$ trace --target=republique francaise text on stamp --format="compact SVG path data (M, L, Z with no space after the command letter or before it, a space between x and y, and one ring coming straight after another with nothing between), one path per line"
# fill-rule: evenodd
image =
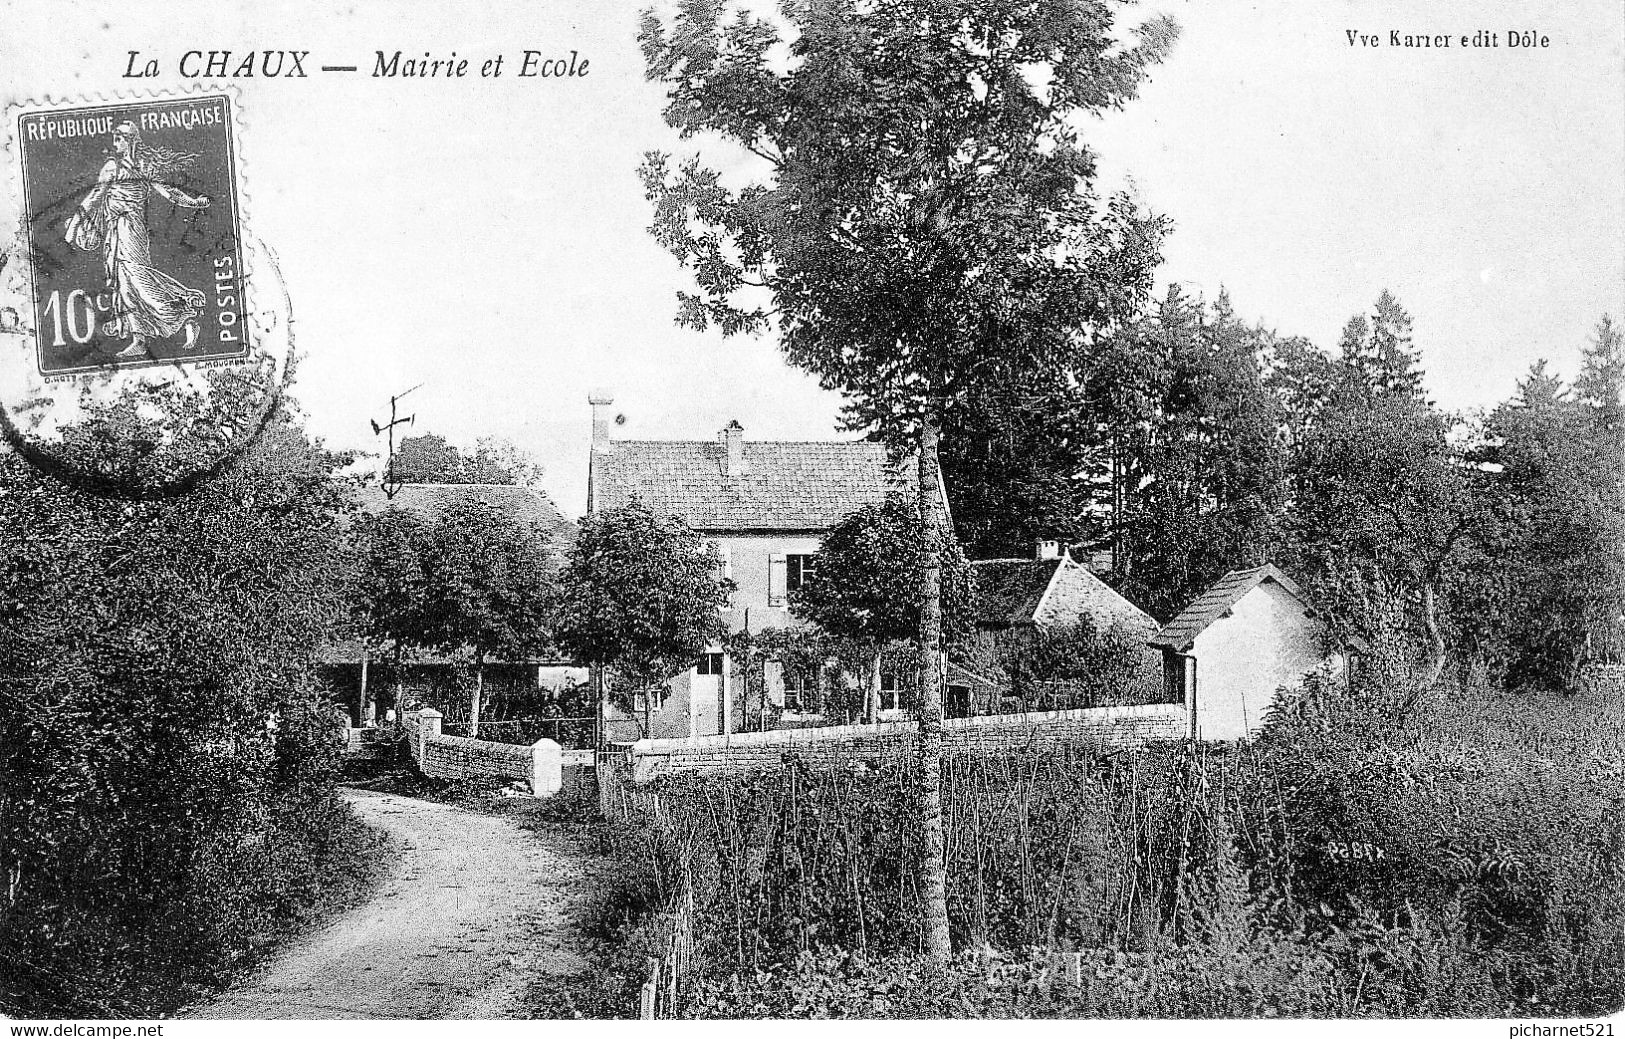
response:
M56 107L19 114L14 132L21 160L25 234L31 258L33 325L39 371L48 375L170 363L247 357L250 344L245 310L236 149L230 96L198 94L176 98Z

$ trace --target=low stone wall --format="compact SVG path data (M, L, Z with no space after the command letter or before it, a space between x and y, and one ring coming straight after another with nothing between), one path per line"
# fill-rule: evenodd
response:
M535 797L549 796L559 791L562 783L562 751L556 742L544 738L528 746L441 735L441 713L432 709L423 709L402 715L402 726L407 736L410 753L420 772L427 776L459 780L501 778L513 779L526 783Z
M533 754L531 746L498 743L468 738L443 735L425 743L423 758L419 762L420 770L426 775L439 778L463 779L506 778L530 782Z
M866 725L831 726L675 739L640 740L626 748L633 783L641 785L662 775L698 771L754 771L779 767L788 755L803 759L837 759L860 755L891 753L911 750L917 733L917 722L900 721ZM1103 746L1130 746L1158 739L1178 739L1188 734L1188 716L1182 704L1156 704L952 719L944 722L944 753L995 752L1056 742L1094 742Z

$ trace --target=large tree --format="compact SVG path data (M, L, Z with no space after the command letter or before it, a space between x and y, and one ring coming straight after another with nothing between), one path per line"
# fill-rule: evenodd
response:
M1488 416L1483 456L1495 472L1483 488L1488 514L1494 518L1492 550L1473 576L1494 581L1503 593L1494 612L1499 623L1501 663L1509 679L1572 689L1586 654L1620 655L1621 618L1625 613L1625 494L1619 429L1614 425L1620 404L1617 372L1611 381L1594 349L1589 352L1574 394L1540 362L1520 381L1516 395ZM1609 325L1600 329L1599 343L1606 350Z
M391 466L391 476L402 483L493 484L535 486L542 476L542 469L529 455L509 441L493 437L479 437L472 453L466 453L438 434L429 433L404 439L396 450Z
M473 658L474 680L470 703L469 735L478 736L485 663L491 659L516 659L539 654L550 646L548 623L556 573L548 531L538 523L519 520L479 500L457 500L418 529L413 548L423 579L421 612L417 615L417 641L445 653L465 653Z
M930 536L939 537L946 643L968 643L973 626L972 581L969 565L955 540L938 532L933 535L924 531L919 508L912 495L893 493L882 504L865 506L828 530L818 552L816 577L790 594L791 614L814 624L833 637L861 644L869 665L864 717L872 723L880 706L882 653L890 642L911 638L918 632L923 601L922 569Z
M719 611L727 605L732 583L717 576L720 561L715 553L678 517L658 516L637 500L587 517L568 553L554 606L554 635L558 645L574 659L594 668L601 718L606 692L605 669L612 669L628 689L642 688L666 679L692 665L697 656L726 635L727 627Z
M369 650L386 648L394 654L397 703L400 697L404 653L421 649L469 661L472 671L469 720L470 735L478 735L486 662L495 659L515 660L544 652L550 645L548 627L557 569L550 532L543 525L517 518L477 499L453 499L446 508L429 517L396 507L358 519L352 530L356 573L349 626Z
M1139 416L1117 435L1117 473L1125 484L1116 494L1117 527L1121 534L1120 581L1129 595L1163 616L1176 612L1226 571L1270 561L1280 548L1287 493L1287 460L1281 443L1282 409L1264 381L1264 357L1272 340L1262 329L1244 324L1234 313L1226 294L1211 304L1186 297L1174 286L1137 335L1147 343L1140 349L1143 390L1127 399L1138 401Z
M939 424L983 393L988 370L1010 364L1041 373L1071 365L1101 329L1131 316L1147 292L1163 228L1121 197L1103 206L1090 188L1096 162L1076 130L1078 116L1118 107L1134 95L1148 68L1165 56L1177 31L1165 18L1134 29L1135 44L1124 47L1114 27L1118 5L1104 0L897 0L811 0L784 4L782 25L739 11L729 19L715 0L683 0L670 26L646 13L640 35L650 76L667 87L666 120L684 135L713 134L755 158L763 180L734 188L699 161L649 154L642 172L655 209L654 236L693 270L700 292L681 296L680 322L700 328L716 323L726 333L776 329L787 358L848 397L847 422L916 455L926 529L940 524ZM920 795L925 952L935 960L949 955L941 818L942 679L939 541L931 537L922 569Z
M419 644L426 601L423 567L417 552L423 521L416 513L394 507L377 514L358 515L348 532L351 555L350 611L343 634L354 636L363 646L361 724L371 724L373 701L367 691L367 660L376 652L389 652L394 660L395 702L400 705L403 677L403 661L407 650Z

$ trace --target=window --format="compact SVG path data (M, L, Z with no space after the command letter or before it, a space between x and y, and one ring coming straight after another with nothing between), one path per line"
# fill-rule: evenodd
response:
M898 676L891 672L882 672L881 679L879 710L897 710L899 706L899 683Z
M790 554L785 557L786 561L786 591L796 591L810 584L816 576L816 556L812 554Z
M730 546L725 542L714 540L708 540L705 544L716 556L719 562L719 567L717 573L718 578L723 580L732 579Z
M698 675L718 676L723 674L723 652L701 654L694 669Z
M768 597L770 606L781 607L787 605L789 592L802 588L814 579L816 571L816 556L812 554L794 554L772 553L769 559L769 582Z
M818 683L815 676L786 669L783 676L784 696L784 709L789 712L800 713L818 713L821 707Z
M667 689L663 686L657 686L638 691L633 694L633 704L635 713L658 712L664 708Z

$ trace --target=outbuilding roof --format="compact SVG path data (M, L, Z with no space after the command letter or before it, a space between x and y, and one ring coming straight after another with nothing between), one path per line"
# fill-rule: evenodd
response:
M1089 617L1100 630L1125 623L1138 632L1156 628L1155 620L1067 553L1053 559L1003 559L975 561L971 564L977 585L978 623L987 628L1042 623L1041 610L1052 621L1056 607L1067 616ZM1045 610L1046 597L1052 606Z
M437 518L457 502L478 501L518 521L533 523L545 530L552 538L555 548L561 548L574 538L576 528L546 495L529 487L514 485L484 484L409 483L400 485L393 497L386 496L382 485L370 484L359 488L353 496L363 513L377 514L392 508L402 509L430 520Z
M692 529L704 531L823 531L861 507L882 503L889 492L913 487L909 464L893 465L883 444L864 441L846 442L765 441L741 443L743 465L738 475L728 476L725 445L711 441L614 441L609 451L594 450L591 457L592 508L600 510L623 506L635 498L657 515L677 515Z
M1276 582L1308 608L1309 599L1300 586L1271 563L1253 568L1231 571L1209 588L1159 631L1150 641L1150 645L1182 651L1188 647L1200 633L1223 616L1246 594L1266 581Z
M1061 562L1057 559L998 559L973 561L971 565L976 583L979 622L991 626L1002 626L1033 623L1035 613Z

